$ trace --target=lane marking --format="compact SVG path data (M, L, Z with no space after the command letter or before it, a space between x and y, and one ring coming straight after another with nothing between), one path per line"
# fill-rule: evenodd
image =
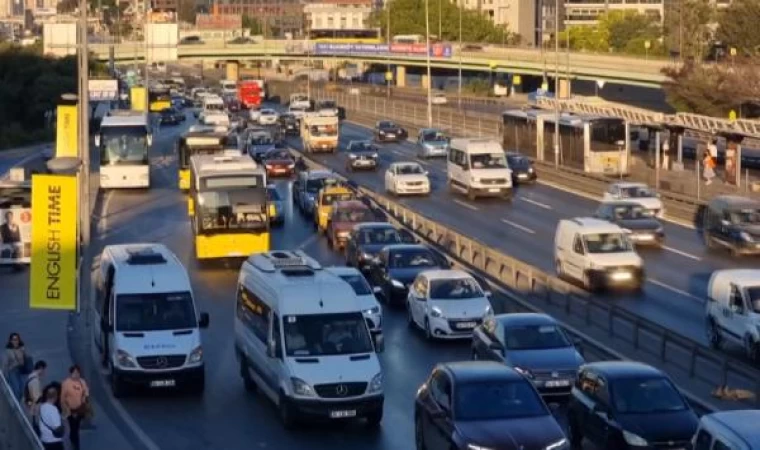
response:
M430 165L430 163L426 161L419 158L415 158L416 162L417 162L423 165L428 166Z
M658 280L652 278L648 278L647 281L658 286L670 291L681 295L697 302L703 304L705 303L705 299L699 297L692 294L688 292L671 286Z
M105 198L103 204L102 210L104 213L99 222L100 228L100 233L104 235L108 233L108 223L109 209L110 203L113 197L114 191L112 190L107 190Z
M472 210L476 211L480 210L475 206L457 199L454 199L453 202L459 205Z
M519 199L523 201L527 202L539 207L547 210L551 210L554 209L550 205L539 202L526 197L520 196Z
M535 234L535 231L529 228L519 224L506 219L501 219L502 222L511 226L521 231L531 234Z
M701 257L679 250L678 249L667 246L662 246L663 249L670 252L677 254L684 257L689 258L696 261L701 261L702 259Z

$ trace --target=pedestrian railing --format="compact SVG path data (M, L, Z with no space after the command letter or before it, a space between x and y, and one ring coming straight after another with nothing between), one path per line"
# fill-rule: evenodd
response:
M29 420L24 410L17 400L10 387L4 375L0 372L0 449L5 450L43 450L43 445L35 433Z

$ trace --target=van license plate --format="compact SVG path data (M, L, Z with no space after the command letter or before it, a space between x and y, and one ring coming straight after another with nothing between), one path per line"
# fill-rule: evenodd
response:
M335 419L342 418L348 418L355 417L357 413L356 410L336 410L330 412L330 417Z
M171 379L167 380L154 380L150 382L150 387L158 387L156 388L165 387L174 387L176 383L174 379Z
M497 193L501 190L497 188L492 188L487 190L489 191L487 192L493 193Z

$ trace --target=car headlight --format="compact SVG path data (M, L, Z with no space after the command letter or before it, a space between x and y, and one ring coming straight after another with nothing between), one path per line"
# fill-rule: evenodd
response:
M402 289L405 287L403 283L397 280L393 279L392 278L391 282L394 288Z
M385 133L385 131L381 130L380 129L379 134L384 135Z
M568 439L563 438L563 439L557 441L551 444L547 445L544 449L545 450L563 450L567 448L569 448L569 444L567 440Z
M373 377L371 381L367 392L371 394L371 393L375 393L382 392L383 388L383 373L378 373Z
M374 259L374 257L372 254L363 252L360 257L363 260L370 261Z
M293 389L294 394L298 396L305 397L315 397L316 395L314 391L310 385L304 381L296 377L291 377L291 381Z
M136 361L132 355L125 351L121 350L117 350L116 357L116 361L118 366L124 368L133 368L137 367Z
M641 447L648 446L648 442L643 438L633 433L623 430L623 436L626 443L632 446L637 446Z
M480 180L479 179L475 177L471 177L471 182L474 183L478 183Z
M356 159L357 157L357 155L353 154L349 154L349 158L352 159Z
M514 369L517 372L528 378L533 378L533 375L530 370L515 366Z
M529 167L528 169L528 173L532 173L534 172L534 168L533 167Z
M655 231L656 234L664 234L664 229L661 225L660 227L658 227Z
M430 315L435 318L443 318L443 312L440 308L436 307L432 307L430 310Z
M347 238L350 234L350 232L348 231L339 231L337 234L338 237L341 238Z
M198 363L202 362L203 358L203 353L202 346L198 346L191 352L188 359L189 363Z
M363 310L363 313L369 315L376 315L380 313L380 307L378 306L376 307L375 307Z
M752 236L748 233L746 232L741 232L740 234L740 238L745 241L749 242L753 240Z
M377 159L378 158L378 154L376 153L374 153L370 156L374 159Z

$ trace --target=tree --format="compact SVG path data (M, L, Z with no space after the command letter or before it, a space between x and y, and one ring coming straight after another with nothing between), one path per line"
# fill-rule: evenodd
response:
M247 15L243 15L242 20L242 25L244 29L249 29L251 35L261 35L263 32L263 27L261 23L258 19L251 17Z
M658 23L652 18L646 15L627 10L617 10L599 15L598 23L592 26L574 26L559 35L560 43L565 47L569 32L570 47L577 50L597 52L614 52L643 55L647 54L654 55L664 53L663 47L660 41L661 35L661 29Z
M385 8L372 14L370 18L370 25L381 28L384 36L388 31L388 15L390 11L390 36L416 34L425 35L425 1L429 1L428 5L431 35L438 35L438 17L441 22L441 39L450 42L459 40L460 34L459 20L461 15L461 30L463 42L506 43L513 43L515 38L506 28L495 25L491 20L477 11L461 8L451 1L445 0L438 1L424 0L390 0L385 3Z
M690 58L701 60L704 55L712 34L710 24L714 22L715 10L710 0L679 0L669 3L670 7L665 9L664 28L665 46L668 50L681 53L681 57L685 59Z
M718 27L716 35L717 40L730 47L734 47L741 53L749 55L754 54L760 50L760 36L755 28L760 24L760 1L756 0L734 0L728 7L718 15Z
M196 2L193 0L178 0L178 8L177 15L179 20L186 23L195 24L196 18Z

